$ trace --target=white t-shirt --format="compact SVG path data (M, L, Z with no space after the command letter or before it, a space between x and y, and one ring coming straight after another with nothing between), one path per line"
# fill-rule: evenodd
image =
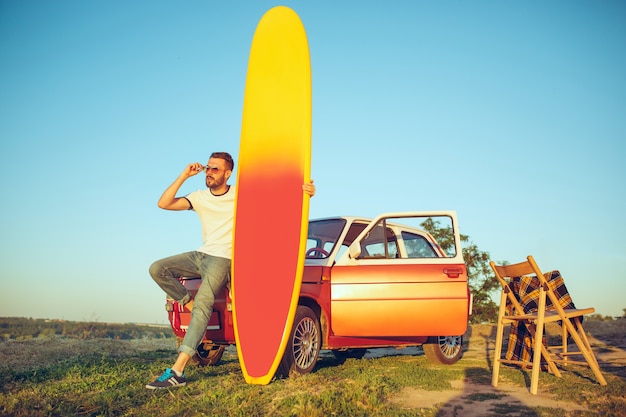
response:
M213 256L231 259L232 255L232 248L234 212L234 206L236 193L235 186L231 186L225 194L218 196L213 195L209 189L198 190L191 193L186 196L192 205L192 209L198 214L202 228L202 235L203 245L197 250Z

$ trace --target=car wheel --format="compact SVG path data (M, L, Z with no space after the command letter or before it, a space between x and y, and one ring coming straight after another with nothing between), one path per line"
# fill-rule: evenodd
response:
M298 306L288 343L281 361L277 372L278 376L287 377L293 374L300 375L310 373L313 369L317 361L321 347L321 330L318 318L311 308L304 306Z
M210 343L201 343L198 347L195 355L191 358L200 366L211 366L216 365L220 361L225 349L225 345L217 345Z
M444 364L454 364L461 358L463 351L463 340L462 336L437 336L435 337L429 337L427 342L423 344L423 350L428 360L433 363Z
M209 343L201 343L196 350L196 352L191 358L193 362L200 366L209 366L216 365L220 361L223 354L225 350L225 346L221 345L217 345ZM176 337L176 346L177 350L182 345L183 339L182 337Z

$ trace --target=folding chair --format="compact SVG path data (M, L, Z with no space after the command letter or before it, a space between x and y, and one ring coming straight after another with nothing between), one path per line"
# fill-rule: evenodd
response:
M496 265L492 260L490 264L502 288L496 335L496 346L493 363L492 384L496 388L498 381L500 364L505 363L532 367L530 390L531 394L537 394L538 381L542 357L547 367L548 371L556 376L562 377L555 363L586 365L590 367L601 386L607 383L601 372L582 325L582 316L595 312L594 308L576 309L557 270L544 275L531 255L526 261L510 265ZM509 338L509 354L512 348L511 341L520 337L525 339L526 345L532 347L532 356L529 350L527 356L502 358L503 333L505 325L511 326L512 333ZM544 325L553 322L562 322L561 345L551 346L544 346ZM568 351L568 342L570 335L578 347L579 351ZM569 358L574 355L582 355L585 361L574 361Z

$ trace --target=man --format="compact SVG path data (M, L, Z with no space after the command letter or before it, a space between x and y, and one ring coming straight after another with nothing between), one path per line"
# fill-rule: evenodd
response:
M160 208L168 210L194 210L198 215L201 223L203 244L198 250L168 257L154 262L149 269L150 275L168 296L187 308L192 313L188 329L181 345L178 350L179 354L174 364L152 383L146 385L147 389L167 388L187 385L183 370L194 354L204 335L206 327L212 313L215 297L225 286L229 277L233 227L235 193L235 187L227 184L232 172L234 165L231 155L225 152L213 152L206 167L197 162L189 164L169 187L164 192L157 203ZM198 190L182 197L175 196L183 183L189 178L198 174L201 170L205 171L206 189ZM177 278L185 276L199 276L203 279L194 300ZM303 191L310 196L316 194L312 179L309 184L302 184Z

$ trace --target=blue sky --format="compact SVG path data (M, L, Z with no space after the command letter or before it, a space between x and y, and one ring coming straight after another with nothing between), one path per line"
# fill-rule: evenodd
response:
M311 203L310 218L347 214L374 216L384 211L457 210L462 232L497 261L517 262L532 253L544 270L560 269L578 307L594 306L599 314L619 316L626 307L626 167L626 3L619 1L500 1L283 1L300 15L309 39L313 79L313 149L312 174L319 191ZM131 322L167 323L163 294L146 272L152 260L199 247L200 229L195 213L163 211L155 205L161 193L189 162L205 162L210 152L225 150L237 157L248 52L255 28L264 12L278 3L266 1L0 1L0 230L0 316ZM182 193L204 187L200 175L185 183ZM280 245L270 248L280 261Z

